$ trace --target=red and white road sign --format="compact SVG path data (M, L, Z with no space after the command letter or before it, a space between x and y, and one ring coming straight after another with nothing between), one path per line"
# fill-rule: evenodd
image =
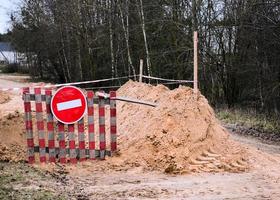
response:
M84 94L79 88L72 86L66 86L58 89L53 96L51 100L51 109L54 116L57 120L65 124L72 124L82 119L87 109L87 103L86 98Z

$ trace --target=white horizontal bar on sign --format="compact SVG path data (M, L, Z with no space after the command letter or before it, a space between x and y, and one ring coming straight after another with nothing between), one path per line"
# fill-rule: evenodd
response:
M57 104L57 110L60 111L61 111L73 108L81 107L82 105L81 99L75 99L77 100L73 100L60 103Z

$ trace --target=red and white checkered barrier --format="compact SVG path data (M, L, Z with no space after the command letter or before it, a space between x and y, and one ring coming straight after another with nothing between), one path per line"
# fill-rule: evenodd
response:
M27 88L23 88L23 94L25 117L25 122L27 143L28 163L35 163L35 153L39 153L39 161L43 163L47 162L74 163L88 159L92 160L99 159L105 159L105 156L111 156L113 152L117 150L117 135L116 112L116 91L111 91L109 95L102 92L95 93L92 91L86 91L85 94L87 98L87 115L75 124L65 125L55 119L51 111L50 105L53 92L51 88L45 88L42 90L39 86L33 89ZM108 126L109 133L106 133L106 128L105 119L106 111L105 107L106 105L110 107L110 113L106 114L110 117L110 130ZM98 112L95 113L94 104L98 104ZM38 136L38 140L35 139L34 136ZM98 138L95 132L99 133ZM33 111L35 111L34 117L33 115ZM98 116L98 120L94 119ZM100 145L96 145L98 141ZM98 132L96 129L98 126ZM33 106L33 101L35 102Z

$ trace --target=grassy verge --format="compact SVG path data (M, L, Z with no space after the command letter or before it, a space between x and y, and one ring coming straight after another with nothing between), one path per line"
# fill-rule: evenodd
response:
M48 185L44 182L51 181L49 176L25 164L21 163L12 163L0 162L0 199L10 199L25 200L29 199L40 200L46 200L44 199L51 200L56 199L61 200L68 199L64 196L56 192L51 188L45 187ZM52 184L51 182L48 184Z
M226 109L217 109L216 112L218 118L223 122L227 124L234 124L238 125L243 126L250 129L251 128L256 130L260 132L271 133L276 133L280 135L280 120L278 117L274 116L268 116L260 114L257 114L251 111L245 111L237 109L232 110Z
M14 63L12 64L0 64L0 73L12 73L25 74L29 73L29 71L27 67L23 67L18 64Z

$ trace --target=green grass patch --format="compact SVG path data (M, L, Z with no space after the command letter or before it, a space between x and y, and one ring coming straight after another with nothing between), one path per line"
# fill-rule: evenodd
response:
M12 163L0 162L0 199L6 200L4 199L31 200L29 199L36 200L51 200L55 199L62 200L67 199L63 194L55 192L53 189L50 189L39 186L43 181L49 181L49 184L53 184L51 178L43 172L31 167L26 164L22 163ZM35 186L30 187L31 185Z
M267 116L263 114L258 114L251 111L247 111L236 109L232 110L226 109L217 109L216 112L217 116L222 122L230 124L235 124L247 127L248 128L252 128L258 131L262 132L275 133L279 133L280 135L280 119L276 116Z
M24 189L18 190L13 189L13 187L9 186L0 186L0 199L7 199L28 200L32 199L33 200L54 200L52 199L62 200L66 199L65 197L61 197L57 195L50 191L46 190L28 190Z

